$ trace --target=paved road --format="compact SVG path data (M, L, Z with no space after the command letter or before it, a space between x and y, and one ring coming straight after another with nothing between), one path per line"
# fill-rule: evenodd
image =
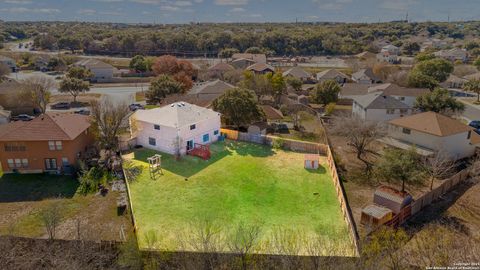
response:
M471 121L476 120L480 120L480 106L473 105L463 100L459 100L466 105L465 106L465 110L462 115L466 120Z
M90 89L89 93L102 94L105 98L109 98L115 103L124 103L129 104L134 103L135 99L135 93L138 92L144 91L148 88L139 86L137 87L95 87ZM16 72L18 73L13 73L9 75L9 77L20 81L31 77L40 76L44 76L49 77L55 80L56 76L52 76L45 73L39 72L27 72L29 73L21 72ZM56 88L52 92L53 95L60 94Z

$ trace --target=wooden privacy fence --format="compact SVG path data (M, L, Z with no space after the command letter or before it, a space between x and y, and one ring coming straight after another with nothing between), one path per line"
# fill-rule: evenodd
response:
M135 218L131 195L130 191L129 180L126 173L125 174L125 170L123 167L123 162L122 163L122 171L124 175L124 180L126 185L126 189L128 197L128 200L129 204L128 204L130 211L132 222L133 228L135 233L137 231L137 227ZM122 159L123 160L123 156Z
M327 160L331 175L333 180L337 195L338 200L339 200L343 216L347 225L352 243L354 246L356 255L359 256L359 242L358 244L359 239L358 235L351 211L347 202L345 192L339 178L334 159L333 154L329 146L326 144L327 152Z
M359 256L358 232L357 232L344 190L339 178L332 152L329 145L307 142L266 135L254 135L227 129L221 129L221 133L225 135L227 139L250 142L269 145L271 146L275 140L281 140L282 148L294 151L299 151L303 152L319 154L327 157L328 164L341 208L342 213L348 228L349 234L357 256Z
M431 204L441 196L448 192L458 184L463 181L467 179L469 175L468 169L464 169L458 173L447 180L444 180L442 184L438 187L416 199L411 205L412 209L411 214L413 215L417 213L427 206Z
M241 132L233 130L225 129L221 129L221 133L226 136L227 139L239 141L250 142L260 144L268 145L273 146L274 141L278 140L282 144L282 148L287 150L318 154L327 156L327 146L323 144L302 141L274 136L258 134L253 134Z

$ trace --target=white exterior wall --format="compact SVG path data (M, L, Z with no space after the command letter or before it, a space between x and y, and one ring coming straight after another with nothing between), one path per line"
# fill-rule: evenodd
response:
M389 128L388 132L390 137L415 145L432 150L437 152L440 151L444 152L449 155L450 158L455 159L460 159L474 155L475 151L475 146L470 143L470 139L468 139L468 132L465 132L445 137L441 137L413 130L408 134L403 133L403 128L389 124Z
M180 129L160 125L160 130L154 130L154 124L136 120L137 129L136 133L137 139L137 144L141 145L146 148L175 155L176 149L177 136L180 136L181 152L182 154L186 154L187 141L194 139L194 143L205 144L209 144L217 141L220 134L220 115L218 117L202 121L202 122L195 123L196 127L194 130L190 130L190 125L179 128ZM149 138L155 138L156 142L155 146L149 145ZM203 135L209 134L209 142L203 142ZM217 135L213 135L215 131L219 131Z
M393 97L407 105L413 108L416 100L416 97L410 96L391 96ZM402 99L403 97L403 101Z
M402 114L400 113L400 109L395 109L395 112L392 114L387 114L387 110L385 109L369 109L365 110L359 105L354 100L352 107L352 114L364 120L369 121L380 121L380 122L392 120L398 118L412 114L412 109L408 109L406 113Z

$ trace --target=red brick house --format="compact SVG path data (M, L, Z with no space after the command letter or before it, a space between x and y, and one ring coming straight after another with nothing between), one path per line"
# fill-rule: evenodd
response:
M1 167L4 173L18 172L25 173L58 172L66 171L77 164L78 159L84 155L88 147L93 144L94 139L90 131L90 124L87 116L69 113L47 113L40 116L31 121L25 122L19 121L0 126L0 159Z

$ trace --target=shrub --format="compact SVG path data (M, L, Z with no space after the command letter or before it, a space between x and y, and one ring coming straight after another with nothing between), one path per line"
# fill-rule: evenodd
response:
M285 141L283 138L274 138L272 142L272 147L275 149L282 149L284 147Z
M335 109L336 103L333 102L328 104L325 107L325 115L331 115Z
M97 192L99 184L105 185L108 181L110 177L109 173L103 170L96 167L93 167L88 170L83 170L79 178L80 185L78 191L79 192L84 195Z

